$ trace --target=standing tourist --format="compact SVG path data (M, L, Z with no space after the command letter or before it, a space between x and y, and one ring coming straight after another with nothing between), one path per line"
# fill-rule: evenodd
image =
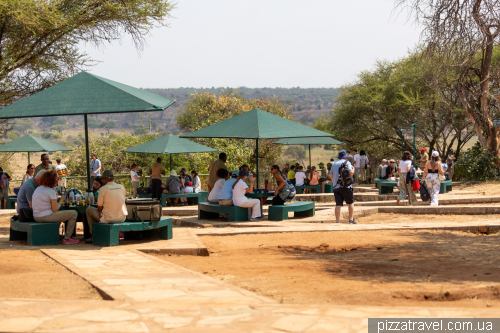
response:
M34 178L33 177L35 170L35 166L34 164L30 164L27 166L27 170L22 179L21 186L28 180L32 178Z
M86 214L90 232L92 235L92 225L97 222L106 224L111 223L122 223L125 221L128 214L125 202L126 198L126 191L124 186L114 182L114 176L112 170L105 170L102 175L102 181L103 185L99 190L99 194L97 202L97 208L90 206L86 209ZM92 243L92 238L84 240L88 244Z
M137 170L137 166L136 162L133 162L130 167L130 173L133 190L132 198L137 198L137 193L139 185L140 179L143 178L144 178L144 176L140 177L139 176L136 171Z
M426 165L429 159L429 155L427 153L425 148L421 148L420 151L421 157L419 161L420 166L420 170L423 171L426 169Z
M438 197L440 190L440 182L439 175L443 175L445 172L443 169L441 161L440 162L439 152L435 151L432 154L431 160L427 162L422 179L425 181L425 185L431 197L430 206L438 206Z
M7 209L7 201L9 190L9 181L12 180L12 179L9 174L8 174L2 170L4 169L0 167L0 200L3 200L4 205L4 209Z
M364 150L361 150L359 156L359 173L361 177L361 184L366 183L367 177L366 172L368 168L368 166L369 160Z
M56 172L52 170L43 173L40 178L39 185L35 190L32 196L32 202L33 216L35 221L41 223L65 222L65 235L63 241L64 245L76 244L80 242L70 237L75 233L76 222L78 215L77 211L73 210L69 210L59 211L65 198L61 197L58 203L57 195L54 189L58 183L58 176Z
M404 200L408 197L409 201L409 205L412 206L413 202L418 201L413 190L413 181L407 182L407 173L409 173L411 168L413 168L412 163L412 154L408 151L404 151L402 158L399 163L399 179L398 188L400 192L397 201L397 205L400 205L400 200Z
M101 162L97 157L95 153L91 153L91 182L93 182L94 178L100 176L101 176Z
M450 148L448 152L447 161L448 171L449 175L449 179L452 180L454 172L454 165L456 158L453 154L453 149Z
M368 178L373 185L375 177L376 178L378 178L377 169L378 171L378 159L376 155L371 151L368 152L369 158L369 163Z
M201 190L201 181L199 177L197 172L194 169L191 173L191 174L193 181L193 193L199 193Z
M66 188L67 182L67 177L69 173L66 166L63 164L61 158L57 158L56 161L58 165L57 164L56 171L57 173L59 178L58 182L58 186L61 186Z
M348 156L347 157L347 161L352 165L350 166L354 166L354 158L351 154L351 151L350 150L346 150L346 152ZM334 159L333 158L330 161L332 165L334 163Z
M281 173L285 175L287 175L290 170L290 166L289 163L286 163L283 169L282 171L281 169Z
M338 161L334 162L330 171L330 175L334 188L333 190L336 204L335 211L336 222L340 224L341 209L343 205L344 201L348 205L349 219L349 224L356 224L353 217L354 213L354 204L353 189L352 185L345 187L341 185L342 179L340 172L340 168L347 168L350 173L350 177L353 177L354 173L354 168L347 159L348 156L345 150L340 150L338 157Z
M355 154L353 158L354 164L354 179L353 177L354 184L352 185L358 185L359 176L360 170L360 156L357 152L357 149L353 149L354 154Z
M233 202L234 206L249 208L251 208L249 215L249 220L253 222L261 221L260 199L250 199L244 194L253 192L253 176L249 177L250 187L245 182L249 174L245 170L241 170L239 173L239 177L237 181L233 184Z
M271 173L275 178L277 185L274 195L272 203L273 206L278 205L284 205L284 203L292 200L296 193L295 187L291 183L287 178L285 174L281 173L278 165L273 165L271 169Z
M217 171L221 168L223 168L229 171L228 167L226 166L227 156L225 153L220 153L218 159L211 162L211 163L208 169L209 173L209 176L207 184L208 188L208 192L209 194L212 190L215 184L218 179L217 175Z
M41 161L42 163L38 165L35 169L35 170L34 174L37 175L39 171L43 170L47 171L52 170L52 171L56 171L56 169L53 165L49 163L49 155L46 153L45 153L41 155Z
M288 172L287 176L291 183L294 185L296 184L295 181L295 177L296 171L295 173L296 166L294 165L292 165L289 172Z
M161 176L165 175L165 171L162 165L161 164L162 161L160 157L158 157L155 164L151 166L149 172L151 176L152 190L152 198L155 199L161 200L162 189L162 185Z

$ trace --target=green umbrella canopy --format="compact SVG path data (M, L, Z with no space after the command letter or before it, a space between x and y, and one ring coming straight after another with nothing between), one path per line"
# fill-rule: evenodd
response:
M26 135L6 143L0 146L0 152L42 152L65 151L71 151L72 149L62 146L40 138L30 135Z
M180 138L177 136L170 134L148 142L141 144L137 146L122 150L122 152L135 153L169 154L185 153L208 152L218 152L218 150L193 142L187 139Z
M202 138L229 138L252 139L267 139L280 138L303 137L318 137L331 136L331 134L320 131L310 127L259 109L255 109L212 125L181 136L181 137Z
M163 110L175 102L171 99L119 83L85 72L80 72L72 77L42 91L0 109L0 118L14 118L92 114Z
M289 138L283 139L273 142L274 144L295 145L323 145L327 144L332 145L345 145L345 143L338 141L331 137L304 137L302 138Z

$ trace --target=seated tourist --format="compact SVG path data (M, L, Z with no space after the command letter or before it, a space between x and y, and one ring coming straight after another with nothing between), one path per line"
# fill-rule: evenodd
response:
M99 195L97 201L97 208L89 206L86 210L86 215L89 226L90 232L92 235L92 227L93 223L102 223L106 224L115 223L121 223L125 221L128 214L125 202L126 198L126 191L123 185L114 182L114 176L112 170L105 170L101 177L103 185L99 190ZM92 243L92 238L85 240L86 243Z
M251 212L249 212L249 221L261 221L260 200L256 199L251 199L247 198L245 194L253 192L253 176L249 177L250 185L249 187L245 182L249 174L244 170L240 170L239 173L239 178L233 185L233 205L240 207L251 208Z
M191 176L185 173L188 171L184 168L182 168L179 173L179 178L181 182L184 193L193 193L192 180ZM179 199L183 204L187 205L188 199L189 198L184 197Z
M23 176L21 184L21 186L29 179L33 178L35 169L35 165L34 164L30 164L27 166L27 170L26 172Z
M392 181L397 181L396 176L395 178L397 170L395 166L395 161L390 159L389 164L386 168L386 173L384 177L381 179Z
M387 161L386 159L382 159L381 163L377 168L377 178L382 180L385 175L385 170L387 166Z
M299 165L298 170L295 174L295 185L298 186L304 186L304 181L306 178L306 176L304 172L303 171L303 167Z
M201 181L199 177L197 172L194 169L191 173L192 178L193 182L192 186L193 188L193 193L197 193L201 192Z
M226 180L229 178L229 173L226 169L222 168L219 168L216 173L218 178L211 192L209 193L208 200L211 203L219 203L219 196L222 189Z
M181 180L177 177L177 173L175 170L171 170L170 175L165 184L165 188L168 194L179 194L183 193L183 186ZM175 199L167 198L167 202L171 203L173 205L178 203L179 199L180 198L173 198Z
M35 190L32 197L32 201L33 217L36 222L44 223L65 222L65 235L63 241L63 245L76 244L80 241L71 238L71 237L75 230L78 213L73 210L69 210L59 211L65 198L60 198L58 203L57 195L54 189L58 184L59 178L57 172L50 170L43 173L39 180L39 185Z
M102 177L100 176L95 176L94 179L92 187L92 191L94 195L96 201L98 199L99 189L103 186Z
M233 187L234 183L238 180L239 172L239 170L236 170L231 173L231 178L226 180L222 189L220 192L219 197L219 205L224 206L232 206L233 204Z
M272 206L279 205L284 205L284 203L292 200L296 193L294 186L290 184L286 175L281 172L278 165L273 165L271 168L271 173L274 177L276 181L277 187L274 193L274 197L272 201Z
M308 176L309 181L309 185L319 185L319 179L320 177L317 171L316 170L316 166L312 166L311 170Z
M18 218L20 222L35 222L33 217L32 204L32 197L35 190L40 184L40 179L43 174L46 170L42 170L32 178L27 180L21 187L18 193L17 198L17 205L16 209L18 214Z

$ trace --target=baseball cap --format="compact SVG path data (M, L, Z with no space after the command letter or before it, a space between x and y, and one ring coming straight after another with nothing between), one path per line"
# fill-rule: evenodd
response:
M239 175L239 170L235 170L231 173L232 175L232 177L238 177Z
M387 163L387 160L386 159L382 159L382 162Z
M433 157L439 157L439 152L437 151L433 151L432 154Z
M426 149L425 148L421 148L420 151L425 151Z
M114 176L112 171L111 170L107 170L103 172L102 177L103 178L113 178Z
M248 174L245 170L241 170L240 172L239 170L239 175L240 177L247 176L248 176Z

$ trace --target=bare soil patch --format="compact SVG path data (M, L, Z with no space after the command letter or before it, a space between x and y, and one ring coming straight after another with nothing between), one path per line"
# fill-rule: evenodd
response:
M329 304L396 306L473 307L500 307L500 238L499 234L487 235L445 231L351 231L215 236L200 237L211 253L209 257L158 255L163 259L225 281L284 303L311 304Z
M461 185L453 187L453 191L457 190L474 191L484 191L486 196L493 196L500 195L500 182L491 181L489 182L470 182L462 183Z
M102 300L100 294L87 282L37 250L0 250L0 298L25 298L75 300Z

